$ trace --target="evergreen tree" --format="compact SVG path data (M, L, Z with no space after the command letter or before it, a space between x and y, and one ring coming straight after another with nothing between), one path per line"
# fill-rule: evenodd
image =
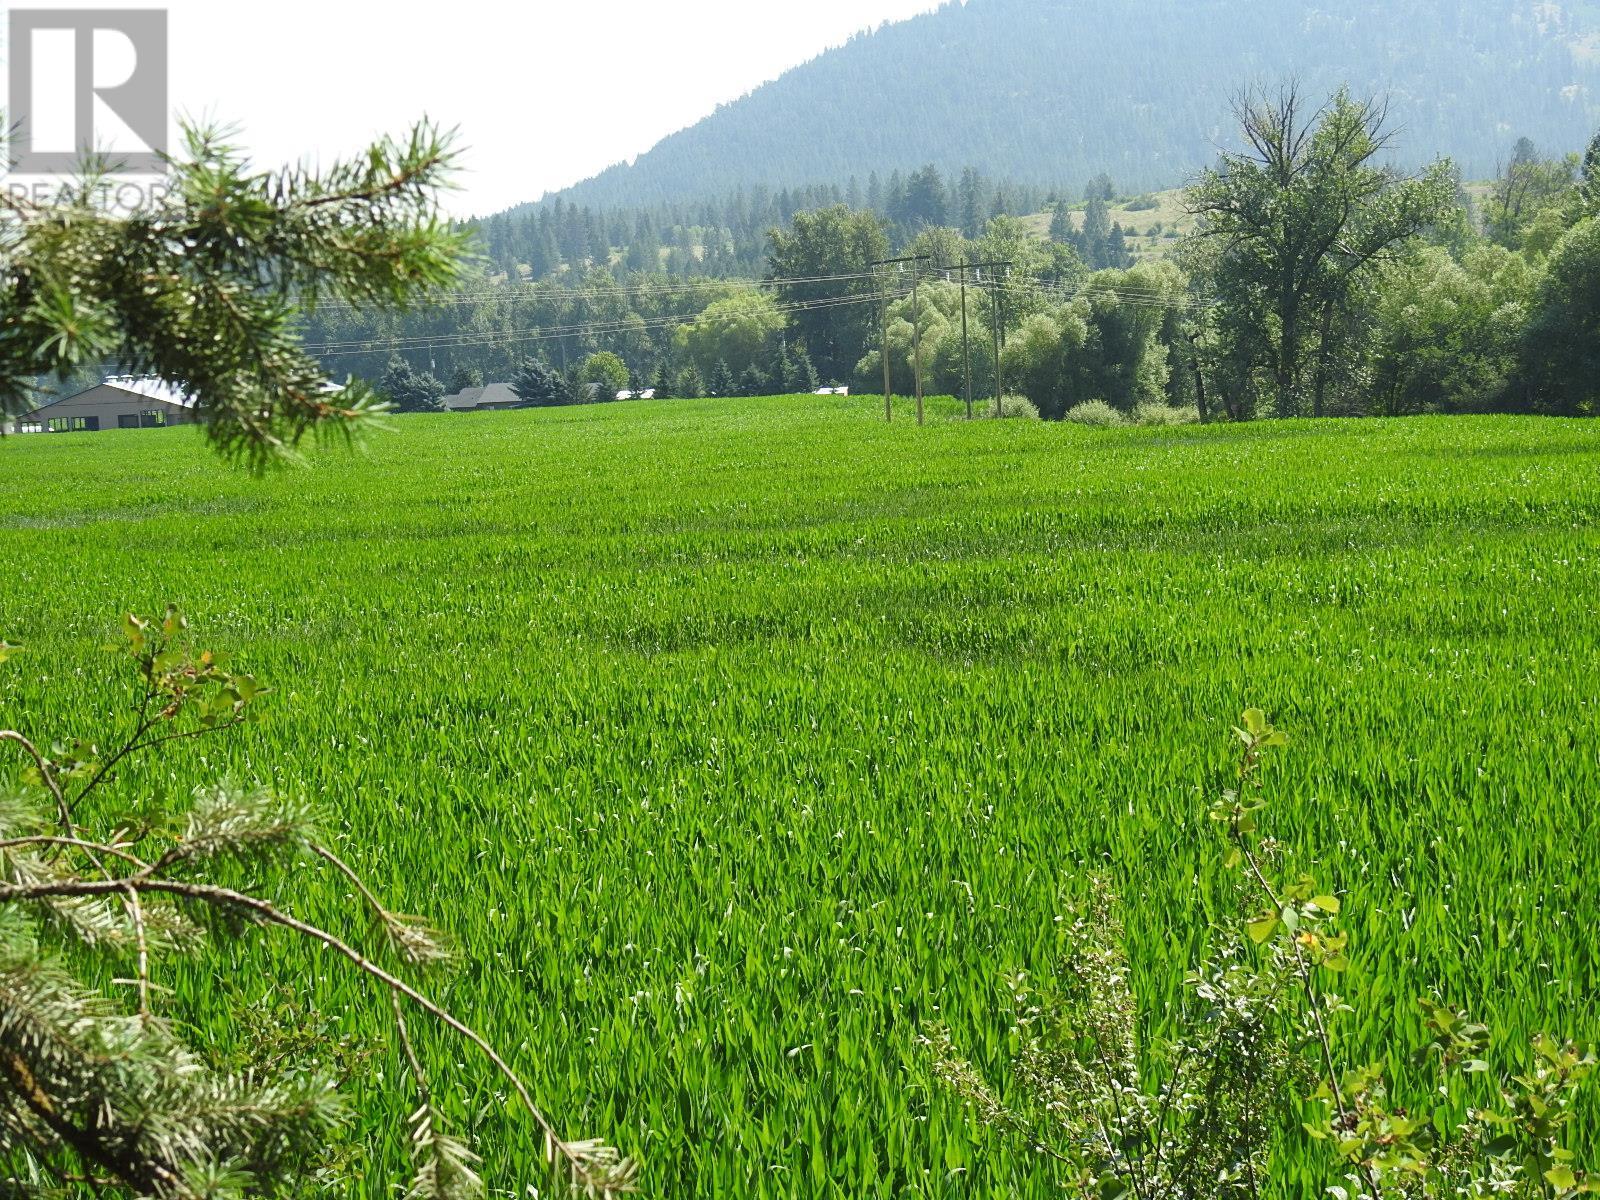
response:
M1091 270L1099 270L1111 265L1108 259L1108 243L1111 233L1111 225L1107 204L1100 194L1096 193L1091 195L1086 206L1084 221L1079 238L1079 250Z
M463 364L456 367L452 375L450 386L450 390L452 394L484 386L484 377L481 369L474 364Z
M778 390L787 390L790 382L794 376L794 364L786 340L781 340L768 368L764 373L769 385Z
M714 369L709 382L710 394L716 397L728 397L735 394L736 386L731 370L725 360L719 360Z
M1114 223L1107 237L1105 245L1105 267L1117 269L1125 269L1133 265L1134 259L1127 245L1125 233L1120 223Z
M958 188L958 218L961 232L965 237L976 238L982 234L986 221L987 208L983 183L977 171L969 167L963 172Z
M1585 214L1589 216L1600 216L1600 132L1597 132L1589 144L1582 164L1580 182L1581 198Z
M526 255L532 278L536 280L544 278L555 272L561 264L561 257L549 209L542 209L527 246Z
M1069 205L1063 200L1059 200L1054 204L1049 232L1049 236L1052 242L1062 245L1070 245L1074 243L1076 231Z
M694 365L690 364L681 370L678 375L675 389L678 396L688 399L697 399L706 396L706 386L700 372Z
M652 274L659 272L661 267L659 241L653 231L645 220L641 219L642 230L636 233L627 245L625 260L628 269L639 273Z
M443 383L430 372L416 372L398 355L389 361L378 389L388 398L396 412L405 413L444 412L443 398L446 392Z
M941 226L947 223L948 202L942 177L936 166L930 164L910 176L907 180L904 201L904 211L895 218L909 230L927 226Z
M414 376L413 389L410 398L410 405L401 411L420 412L445 412L446 408L443 402L446 391L444 384L431 372L423 372Z
M377 386L377 390L395 407L402 410L414 387L415 375L408 363L398 355L393 355L389 360Z
M659 364L655 374L652 386L655 400L673 399L673 384L667 361L663 359Z
M771 384L769 376L758 367L753 364L741 375L737 385L736 394L741 397L758 397L768 395Z
M1115 188L1112 180L1108 174L1101 173L1092 180L1085 190L1085 201L1096 200L1109 204L1116 197Z
M568 384L559 373L537 358L527 358L513 375L512 389L522 403L532 406L551 406L569 403L572 397Z
M809 394L817 391L820 386L820 380L810 357L804 346L797 346L791 355L791 365L790 372L786 377L786 390L791 394Z
M895 170L891 175L885 189L883 201L883 211L892 225L905 225L906 205L906 187L902 171Z

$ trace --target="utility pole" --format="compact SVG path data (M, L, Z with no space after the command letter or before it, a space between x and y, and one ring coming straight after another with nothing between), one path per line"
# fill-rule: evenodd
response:
M993 322L994 382L995 387L994 404L994 417L999 418L1003 415L1002 408L1003 387L1001 357L1001 352L1004 338L1003 329L1004 317L1002 291L1004 284L1002 278L997 275L991 293L994 307ZM996 268L1005 268L1008 276L1011 263L989 264Z
M964 395L967 419L971 421L974 415L973 406L971 358L967 298L967 265L963 261L960 280L964 363Z
M892 422L892 408L891 371L889 353L889 293L886 283L883 292L883 324L881 353L884 372L884 397L886 421ZM920 370L920 319L918 314L916 335L917 349L916 379L915 383L919 426L922 423L923 412ZM869 264L870 269L931 261L931 256L924 255L882 260ZM914 277L914 297L921 275Z
M892 424L892 389L888 339L889 327L889 297L886 282L883 289L883 314L881 355L884 378L884 398L886 422Z
M968 419L973 418L973 401L971 375L971 355L968 325L967 290L967 271L977 272L976 280L982 283L982 270L989 269L1011 268L1012 263L995 261L975 264L970 263L936 268L943 270L959 270L961 274L962 298L963 347L965 370L966 400ZM1000 416L1000 385L1001 315L998 299L998 277L995 285L990 291L994 305L993 329L995 336L994 356L996 389L995 416Z
M917 421L919 427L924 425L924 399L921 372L920 339L920 268L914 272L913 285L913 324L914 328L913 345L913 363Z
M974 264L965 262L939 266L934 269L945 271L955 270L960 272L965 396L968 420L973 419L972 361L970 343L967 291L968 271L979 271L978 278L981 282L981 271L987 268L1010 267L1010 262L997 262Z

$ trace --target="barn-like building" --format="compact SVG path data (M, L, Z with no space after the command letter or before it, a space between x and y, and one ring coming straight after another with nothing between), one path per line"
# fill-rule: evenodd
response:
M74 395L56 400L22 416L14 422L12 432L23 433L93 432L110 429L144 428L193 423L197 418L195 401L180 388L165 380L153 377L124 375L107 377L104 382Z

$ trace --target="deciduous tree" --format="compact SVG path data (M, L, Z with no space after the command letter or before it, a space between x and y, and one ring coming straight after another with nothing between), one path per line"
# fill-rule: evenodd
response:
M1229 153L1187 193L1188 210L1200 219L1198 237L1219 243L1211 283L1229 304L1242 305L1252 314L1237 329L1267 347L1273 376L1274 408L1277 416L1320 414L1329 370L1332 328L1356 280L1448 210L1455 194L1449 165L1440 162L1417 178L1378 163L1390 139L1384 107L1341 91L1314 113L1292 84L1271 95L1256 93L1240 98L1235 111L1247 149Z
M774 229L770 235L769 267L781 302L796 307L788 319L808 348L820 373L832 377L846 375L863 353L877 312L871 302L877 287L871 276L871 263L889 257L889 241L875 213L853 211L841 206L796 214L789 229ZM856 299L862 303L826 303Z

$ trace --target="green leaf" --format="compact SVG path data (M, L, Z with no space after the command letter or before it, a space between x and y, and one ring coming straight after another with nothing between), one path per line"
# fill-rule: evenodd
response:
M1564 1165L1558 1165L1546 1171L1543 1176L1548 1183L1559 1191L1570 1191L1577 1187L1578 1181L1576 1176L1570 1168Z
M3 663L23 650L22 646L10 643L0 638L0 663Z
M122 621L122 628L125 636L135 652L142 651L146 643L146 631L149 623L134 614L124 614Z
M1281 921L1278 913L1273 912L1264 914L1247 924L1247 933L1255 944L1260 945L1272 938L1279 928Z
M1310 903L1327 914L1336 915L1341 911L1341 902L1333 896L1318 896L1311 899Z
M1267 731L1269 727L1264 712L1259 709L1253 708L1245 711L1242 718L1245 728L1252 737L1259 737Z

